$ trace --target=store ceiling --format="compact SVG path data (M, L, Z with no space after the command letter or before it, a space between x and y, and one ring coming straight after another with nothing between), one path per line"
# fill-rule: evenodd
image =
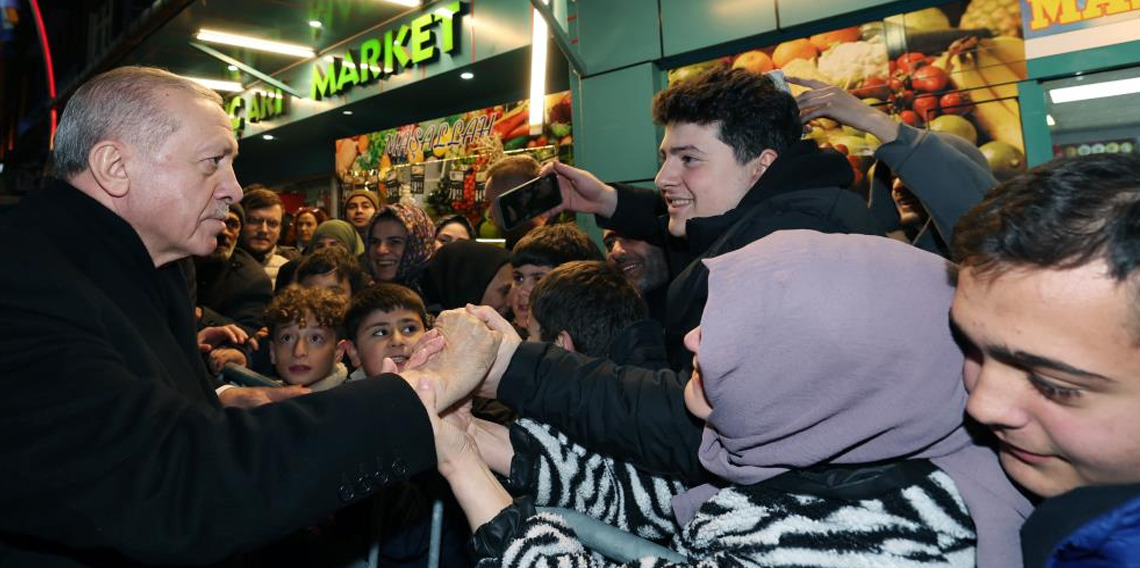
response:
M377 27L411 10L421 10L377 0L196 0L129 54L123 63L159 66L181 75L240 82L244 85L254 82L255 78L239 71L229 71L225 63L191 46L198 31L203 28L310 47L319 54L355 36ZM206 44L267 74L274 75L304 60L300 58L217 44ZM310 27L309 20L322 22L321 28Z
M1140 124L1140 117L1135 110L1140 108L1140 93L1056 104L1051 102L1048 94L1050 90L1058 88L1140 77L1140 66L1111 71L1084 75L1044 82L1048 112L1054 119L1056 126L1051 129L1055 132L1063 132L1075 130L1098 130L1136 125Z

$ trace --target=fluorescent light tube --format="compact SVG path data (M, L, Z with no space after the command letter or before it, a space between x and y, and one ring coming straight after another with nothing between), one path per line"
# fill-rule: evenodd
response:
M1088 100L1116 96L1140 93L1140 77L1058 88L1050 90L1051 101L1055 104Z
M192 77L186 76L185 78L213 90L229 92L239 92L243 90L243 86L239 82Z
M545 102L545 81L547 58L548 28L545 20L539 12L532 8L532 47L529 107L529 119L530 131L531 135L540 134L544 120ZM550 3L545 0L544 3Z
M212 30L201 29L196 36L198 40L207 42L244 47L251 49L300 57L314 57L314 51L306 46L278 42Z

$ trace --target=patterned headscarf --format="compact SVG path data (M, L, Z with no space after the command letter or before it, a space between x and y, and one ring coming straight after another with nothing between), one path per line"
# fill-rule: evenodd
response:
M754 484L789 470L823 463L856 464L905 459L929 459L954 480L978 529L978 568L1019 565L1018 529L1031 508L1001 470L996 452L971 436L964 422L967 395L962 380L963 355L952 336L947 318L954 294L943 258L888 238L859 235L835 235L801 230L778 232L731 253L709 259L708 299L702 319L698 360L705 393L711 407L699 452L701 464L719 477L743 485ZM674 504L680 518L685 504L684 494Z
M402 224L407 232L407 236L404 251L400 261L394 282L418 289L418 278L428 263L434 250L435 225L428 214L418 206L397 203L382 206L371 220L366 234L370 239L375 225L381 219L396 219ZM377 277L372 272L372 263L368 262L368 269L373 278Z

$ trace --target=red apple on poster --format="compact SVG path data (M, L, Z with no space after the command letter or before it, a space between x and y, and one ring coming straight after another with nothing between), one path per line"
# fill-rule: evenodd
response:
M914 110L923 122L929 122L939 115L939 98L933 95L924 95L916 98L913 106Z
M923 53L911 52L899 56L896 61L898 69L907 73L911 73L921 66L925 65L926 57Z
M919 122L919 118L917 113L912 110L904 110L898 114L902 122L910 126L918 126Z
M918 69L913 73L911 81L915 89L930 93L938 92L946 88L948 81L948 77L944 70L934 66L928 65Z
M948 114L965 115L973 111L975 106L969 94L964 92L951 92L942 96L940 100L940 106L943 112Z

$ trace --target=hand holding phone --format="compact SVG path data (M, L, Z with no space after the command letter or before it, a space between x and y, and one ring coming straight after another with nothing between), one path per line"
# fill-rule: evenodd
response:
M549 173L526 182L499 195L494 201L494 205L507 231L514 230L528 220L539 216L563 204L562 197L556 173Z

